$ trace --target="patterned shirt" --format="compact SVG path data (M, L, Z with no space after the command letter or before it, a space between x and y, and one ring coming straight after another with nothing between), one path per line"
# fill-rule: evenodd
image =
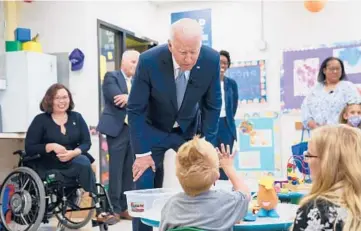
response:
M298 209L296 217L293 226L292 230L295 231L342 231L345 222L347 217L347 209L338 206L326 200L318 199L318 200L309 202Z
M356 85L348 81L343 80L338 83L334 91L326 92L324 84L318 83L308 96L304 100L301 107L302 117L302 121L305 128L309 128L307 124L310 120L314 120L317 124L322 125L329 125L338 124L339 116L345 106L349 103L360 103L360 94L357 89Z

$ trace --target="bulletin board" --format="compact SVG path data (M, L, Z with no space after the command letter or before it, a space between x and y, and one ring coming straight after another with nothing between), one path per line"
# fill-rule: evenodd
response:
M361 41L354 41L352 42L338 43L327 45L321 45L317 47L311 47L302 49L286 50L283 53L281 72L281 108L284 113L294 112L298 112L305 97L309 94L311 89L316 85L320 65L327 57L334 56L343 60L348 80L360 86L361 82Z
M236 156L234 161L236 170L248 177L258 177L261 175L271 173L276 177L282 177L282 159L280 147L280 120L278 112L259 112L255 113L243 113L240 118L236 120L238 147L238 153Z
M259 60L257 61L243 61L232 63L232 67L227 70L226 76L235 80L238 86L239 101L238 105L246 104L259 103L266 103L267 99L267 93L266 95L267 90L266 85L266 75L265 60Z

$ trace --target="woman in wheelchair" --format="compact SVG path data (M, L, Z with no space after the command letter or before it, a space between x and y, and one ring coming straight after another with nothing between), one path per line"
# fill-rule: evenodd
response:
M40 176L44 173L50 170L56 170L65 179L76 182L87 192L92 196L96 203L98 202L96 197L97 193L96 178L91 166L94 159L88 152L91 146L90 134L87 124L80 113L73 111L74 105L71 93L66 87L61 84L53 84L47 91L39 107L43 113L36 115L28 129L25 141L25 151L28 156L40 154L40 158L35 160L36 167L37 171ZM98 212L97 220L108 224L112 224L117 221L112 214L103 214Z

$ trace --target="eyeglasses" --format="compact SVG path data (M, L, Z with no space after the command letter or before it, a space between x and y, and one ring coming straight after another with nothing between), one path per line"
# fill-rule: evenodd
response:
M220 64L223 65L228 66L230 64L228 62L220 61Z
M309 160L311 158L318 158L318 156L312 155L310 152L306 151L303 153L304 155L305 160Z
M59 101L63 100L64 101L69 100L69 97L67 96L64 96L60 97L55 97L56 102L57 101Z
M338 67L327 67L326 69L331 72L340 72L342 69Z

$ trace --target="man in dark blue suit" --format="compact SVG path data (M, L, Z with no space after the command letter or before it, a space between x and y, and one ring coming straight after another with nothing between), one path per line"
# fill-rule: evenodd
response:
M128 111L132 147L136 157L133 167L133 176L137 189L161 188L163 181L163 165L164 153L169 149L178 150L179 146L196 135L198 120L198 113L202 112L201 135L215 145L221 104L220 73L220 56L216 51L209 47L201 45L202 37L202 30L197 21L189 19L181 19L172 25L170 39L167 45L161 45L144 52L140 57L127 107ZM142 224L139 219L133 219L133 231L144 231L153 229Z
M231 63L231 60L229 52L222 50L220 53L220 72L222 100L222 106L221 110L218 130L217 141L216 145L220 148L221 144L228 145L230 146L230 150L232 150L234 142L237 138L235 120L234 118L236 114L238 105L238 87L236 81L232 79L225 76L225 74ZM220 179L224 180L228 180L227 176L222 169L220 172Z
M120 70L109 72L106 73L102 86L105 105L97 128L99 132L106 135L109 153L109 194L111 202L114 208L115 216L115 221L119 221L121 218L130 219L127 209L127 202L123 191L132 190L134 185L132 177L132 167L134 159L134 155L131 150L130 143L130 139L126 106L128 102L128 96L131 89L132 82L131 79L135 72L139 57L139 52L132 50L123 52L121 66Z

